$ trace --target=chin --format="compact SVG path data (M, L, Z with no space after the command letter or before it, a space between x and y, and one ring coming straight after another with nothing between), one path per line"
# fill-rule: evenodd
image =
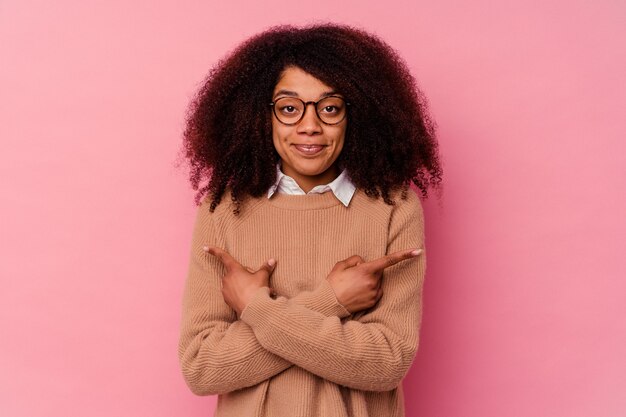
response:
M319 164L315 164L315 166L305 165L299 165L294 167L294 168L298 173L302 175L313 176L319 175L325 172L328 168L329 167L320 166Z

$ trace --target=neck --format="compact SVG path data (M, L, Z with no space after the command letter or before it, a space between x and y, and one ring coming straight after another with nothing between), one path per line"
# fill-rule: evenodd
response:
M339 176L340 170L338 166L334 164L321 174L309 176L307 175L302 175L296 172L292 172L287 166L287 170L281 163L281 168L284 174L292 177L304 192L307 193L318 185L325 185L331 182Z

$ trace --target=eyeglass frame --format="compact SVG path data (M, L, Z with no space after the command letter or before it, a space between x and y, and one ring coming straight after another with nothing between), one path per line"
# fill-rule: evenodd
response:
M298 97L281 97L269 103L269 106L273 108L273 113L276 118L280 123L288 126L292 126L297 124L304 118L309 104L314 104L315 112L318 119L323 123L327 125L333 126L338 124L342 122L346 119L348 111L348 107L351 103L349 102L343 97L336 95L330 95L320 99L317 102L313 101L308 101L306 102ZM317 104L322 101L331 97L340 98L346 105L346 110L343 118L339 121L335 123L328 123L323 120L318 113ZM304 106L303 113L297 121L293 123L286 123L282 121L276 113L276 106L275 108L276 101L283 99L284 98L291 98L296 99L302 102Z

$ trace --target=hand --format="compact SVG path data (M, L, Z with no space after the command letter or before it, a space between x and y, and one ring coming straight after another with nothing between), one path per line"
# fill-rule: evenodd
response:
M266 262L256 271L248 267L244 267L229 254L220 248L214 247L204 247L204 249L214 256L218 257L227 270L226 274L221 279L222 294L226 303L237 312L238 318L247 305L256 291L263 286L269 287L269 277L272 273L274 269L276 261L271 259Z
M376 304L382 296L381 278L383 270L401 261L413 258L422 253L422 249L408 249L393 253L365 263L361 256L355 255L336 263L327 278L336 295L338 301L351 313L369 308Z

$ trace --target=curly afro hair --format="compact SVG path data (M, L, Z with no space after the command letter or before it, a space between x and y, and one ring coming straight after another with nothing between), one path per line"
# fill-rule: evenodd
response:
M298 27L287 25L274 26L248 39L212 68L188 108L182 149L190 166L189 176L193 189L198 191L194 200L197 206L206 193L212 198L210 211L214 211L229 186L235 214L239 214L241 202L248 196L261 197L276 180L276 165L280 158L273 145L270 102L274 88L284 68L296 66L343 94L351 104L348 116L344 147L337 160L337 166L346 169L355 186L374 198L382 197L387 204L395 204L389 195L396 190L402 190L402 198L406 198L406 191L412 182L420 189L423 197L427 197L429 186L439 188L442 177L434 124L428 114L426 101L405 63L391 47L374 35L360 29L345 25L327 23Z

